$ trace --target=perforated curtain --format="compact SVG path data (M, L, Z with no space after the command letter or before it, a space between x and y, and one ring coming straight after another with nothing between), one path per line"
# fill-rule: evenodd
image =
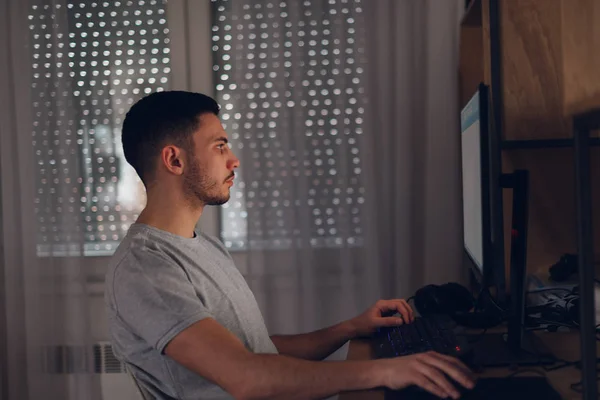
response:
M222 236L259 300L272 332L291 333L316 329L349 317L373 298L374 291L365 285L366 264L364 258L364 182L361 139L364 129L365 100L364 96L365 58L363 1L248 1L213 1L213 55L217 98L222 107L222 119L241 162L237 182L232 191L232 200L222 208Z
M232 139L232 148L240 156L241 165L230 203L223 206L221 234L257 296L272 332L292 333L315 329L352 317L382 297L409 297L416 288L429 281L456 280L460 277L460 212L459 208L457 70L459 1L395 1L335 0L285 1L215 0L213 4L212 37L216 93L223 110L222 119Z
M124 160L120 143L120 128L125 114L134 101L149 93L168 88L170 72L169 33L166 23L166 7L163 1L100 1L33 0L2 2L3 49L7 63L0 76L5 88L1 113L2 145L0 149L3 229L3 267L7 317L7 359L5 371L10 399L108 399L102 373L124 373L109 348L102 345L108 339L102 296L92 272L104 270L112 253L146 202L143 187L133 169ZM124 399L133 392L123 391Z
M65 94L69 92L68 64L60 59L67 50L59 45L61 35L67 35L66 6L56 2L5 2L3 51L7 52L7 65L2 74L8 107L2 109L2 201L5 288L7 309L8 355L7 359L8 397L21 399L60 398L99 399L99 382L92 374L92 350L87 290L81 264L63 254L55 256L51 251L43 251L41 237L61 236L67 232L77 232L79 223L72 198L76 196L68 182L75 180L77 165L82 161L75 142L70 143L63 138L71 128L69 122L76 119L70 98ZM80 248L81 237L69 236L73 252Z
M375 0L366 7L368 78L367 92L369 99L366 134L368 175L366 191L369 205L368 228L368 246L369 258L379 275L381 293L384 297L411 296L419 288L427 284L454 281L465 283L467 272L462 266L462 212L460 172L460 151L458 87L459 22L464 10L464 2L457 0Z

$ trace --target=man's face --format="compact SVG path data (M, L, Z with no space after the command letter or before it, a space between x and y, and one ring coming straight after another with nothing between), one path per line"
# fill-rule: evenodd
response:
M203 205L220 205L226 203L230 197L230 189L233 184L234 171L239 165L239 161L229 148L227 135L218 117L213 114L203 114L200 118L200 127L193 135L193 152L188 151L187 168L184 169L184 191L187 198L194 203L199 202Z

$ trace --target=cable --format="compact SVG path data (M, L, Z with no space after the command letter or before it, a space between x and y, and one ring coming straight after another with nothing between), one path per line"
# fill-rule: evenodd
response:
M579 326L576 318L573 318L572 311L572 306L573 302L579 299L579 296L574 295L570 296L566 296L561 299L537 306L529 307L527 309L527 315L529 319L538 323L545 323L560 326L565 326L571 328L578 328ZM540 314L540 317L532 316L535 314ZM564 302L564 304L556 304L560 302Z
M542 289L537 289L531 290L526 292L526 294L533 294L551 291L566 291L572 294L574 291L573 289L563 288L540 288Z
M570 389L578 393L582 394L583 392L583 384L581 380L577 382L570 385ZM597 382L599 378L600 380L600 377L597 377Z
M550 371L570 366L577 362L570 362L557 357L552 354L541 354L535 346L535 342L533 339L530 343L531 348L532 352L522 349L520 350L526 353L536 356L538 359L538 363L542 364L543 361L549 361L553 363L561 363L557 367L556 365L549 367L545 365L539 365L545 371ZM522 328L527 331L531 330L527 329L522 324ZM559 325L563 325L559 323L558 324L551 321L554 324ZM539 330L538 328L534 330Z
M481 340L483 336L487 333L488 328L486 328L484 329L472 339L470 340L468 340L468 344L474 344Z
M550 320L548 320L541 318L534 317L530 317L530 319L541 324L551 325L567 327L573 329L577 329L579 325L570 324L562 322Z
M528 368L530 369L521 369L514 372L513 372L505 377L510 378L511 378L524 373L531 373L539 376L546 377L546 374L540 370L532 369Z
M552 366L551 367L545 366L543 367L545 371L549 372L576 365L577 361L573 362L571 362L563 361L561 364Z
M500 312L504 313L507 311L501 307L501 306L497 304L491 293L489 292L489 288L483 288L481 291L480 295L478 297L478 302L484 292L487 293L487 296L490 301Z
M478 311L479 309L480 303L483 295L486 290L485 286L484 288L483 286L475 298L475 301L473 309L474 311Z
M582 359L578 360L574 363L576 368L581 370L581 363ZM597 357L596 360L596 364L600 363L600 357Z

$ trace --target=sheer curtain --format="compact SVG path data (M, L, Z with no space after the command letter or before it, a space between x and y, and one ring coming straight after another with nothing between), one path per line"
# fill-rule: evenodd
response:
M223 108L222 118L242 163L230 202L221 209L207 210L199 227L222 237L254 292L272 333L294 333L317 329L356 315L381 297L407 297L425 283L460 279L461 247L458 142L457 69L459 0L321 0L301 1L199 0L141 1L0 0L0 110L0 289L0 394L9 399L126 399L133 394L104 380L124 371L116 362L104 373L113 353L102 344L109 339L103 313L101 279L107 258L145 202L139 181L120 155L119 127L130 104L148 92L170 88L196 90L215 95Z
M63 138L70 128L66 122L74 119L71 99L66 95L70 84L66 65L59 54L65 51L49 39L66 33L65 9L58 2L36 3L4 1L2 5L2 49L6 56L0 76L4 90L3 97L0 156L2 176L3 267L6 311L7 353L7 384L4 394L9 398L69 398L100 399L99 383L92 373L92 349L88 300L83 263L68 255L81 254L80 238L73 234L80 229L74 198L78 195L68 184L74 177L74 170L81 159L75 143L66 144ZM66 240L70 246L57 248L51 244L60 242L59 237ZM36 48L33 42L34 34L39 40ZM47 12L35 13L33 6ZM39 19L33 22L34 13ZM64 74L64 79L56 78Z
M369 72L368 94L369 98L368 133L365 137L370 174L367 187L370 203L368 252L380 276L381 294L386 297L401 295L407 297L424 284L466 280L466 272L462 267L462 212L461 205L458 79L459 20L462 16L464 2L458 0L442 1L431 0L415 1L377 0L366 7Z
M241 161L238 183L222 213L221 234L259 300L271 331L289 333L315 329L352 317L381 297L410 297L422 284L461 280L461 226L457 86L458 54L458 23L462 10L461 1L414 1L410 0L266 2L217 0L213 5L213 47L216 94L223 108L223 119Z
M367 265L363 256L364 243L365 197L361 137L364 133L365 43L362 2L305 1L301 2L259 2L244 0L240 1L217 1L213 3L213 46L216 94L223 108L222 117L242 164L231 200L222 210L222 236L259 300L271 332L292 333L316 329L349 317L375 298L377 289L366 286Z
M144 9L144 21L129 27L132 17L142 15L137 2L71 2L64 0L11 1L2 2L2 50L6 55L0 78L4 86L0 152L2 192L3 285L6 308L6 368L3 372L8 383L5 393L9 399L103 399L103 372L124 373L104 341L108 340L102 306L102 290L94 289L93 275L106 266L106 256L110 255L145 201L139 182L119 153L119 127L128 106L145 93L163 88L161 81L169 74L162 65L167 55L162 55L161 62L151 63L150 55L168 35L164 28L164 16L147 16L165 9L160 2L150 1ZM140 77L146 60L156 70L150 79ZM152 40L144 39L143 28L152 33Z

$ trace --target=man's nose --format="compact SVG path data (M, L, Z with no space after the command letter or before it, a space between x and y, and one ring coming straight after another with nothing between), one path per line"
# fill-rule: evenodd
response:
M240 164L240 160L232 153L232 157L229 161L228 169L233 169L238 168Z

